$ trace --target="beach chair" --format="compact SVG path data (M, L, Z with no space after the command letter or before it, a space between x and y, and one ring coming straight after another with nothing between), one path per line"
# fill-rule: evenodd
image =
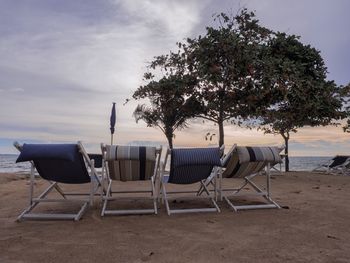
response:
M206 185L204 185L205 180L212 174L217 175L220 171L221 162L220 161L220 148L187 148L185 149L173 149L171 150L167 149L167 155L171 155L170 169L169 176L165 171L165 167L166 163L161 162L161 185L162 199L165 204L168 215L178 213L201 212L220 212L220 210L215 200L214 201L215 196L208 190ZM208 199L214 207L177 209L171 209L169 203L170 200L193 199L204 199ZM198 183L203 187L205 195L198 195L198 190L168 191L167 189L170 184L175 185L189 185ZM187 196L179 196L179 194L185 195Z
M224 166L222 173L219 174L219 183L217 189L221 200L225 200L234 211L248 209L281 208L276 202L271 199L270 172L271 166L282 161L277 147L249 147L237 146L235 145L226 156L222 164ZM241 196L250 197L261 197L264 201L263 203L259 202L259 204L237 205L233 204L232 198L239 197ZM223 188L222 183L223 178L234 178L239 179L242 181L240 186L235 188ZM261 173L266 177L266 185L263 187L258 185L254 182L254 178ZM264 173L261 172L265 169Z
M107 183L107 192L102 196L103 202L101 216L110 215L144 214L157 214L157 203L158 193L156 187L156 182L159 172L159 163L161 152L161 148L140 146L128 146L106 145L102 144L101 146L103 155L103 174L102 179L104 183ZM124 209L113 210L107 208L108 202L113 201L121 201L126 199L131 200L150 199L153 203L153 209ZM130 190L122 189L114 191L112 187L113 181L118 181L118 186L114 185L113 187L119 187L124 188L123 184L126 182L135 181L150 181L150 188L146 190ZM150 194L149 196L145 196L145 194ZM138 196L143 193L143 196Z
M19 221L24 219L29 220L73 220L78 221L87 209L89 205L92 205L94 195L100 185L100 181L96 173L94 166L94 160L90 160L80 141L76 144L25 144L21 145L17 142L14 142L14 146L21 152L16 162L31 161L30 181L29 206L21 213L17 219ZM33 213L32 210L41 203L63 203L61 202L80 203L81 205L78 213ZM90 189L89 193L65 192L61 186L65 184L90 184ZM38 175L49 183L48 188L43 191L38 197L34 197L35 177L35 171L37 171ZM61 198L49 198L48 195L55 189Z
M282 171L282 167L283 161L286 157L288 155L286 155L282 153L281 153L285 148L285 146L277 146L276 148L279 154L280 154L281 160L280 162L271 163L271 170L275 170L277 172L281 173ZM276 167L277 166L279 167Z
M345 174L348 172L350 163L350 156L338 155L337 155L326 163L320 165L311 171L314 172L324 173L331 174Z

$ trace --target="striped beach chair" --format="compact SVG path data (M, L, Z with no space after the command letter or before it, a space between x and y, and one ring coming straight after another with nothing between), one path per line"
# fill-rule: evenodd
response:
M161 148L140 146L131 146L105 145L101 144L103 159L102 178L103 182L108 184L106 193L102 195L103 205L101 216L108 215L142 214L148 214L152 213L157 214L157 199L158 197L156 187L157 172L159 174L159 161L161 153ZM153 201L153 209L130 209L124 210L120 209L116 210L108 209L107 206L109 201L120 201L123 199L128 199L132 200L143 199L149 199ZM146 190L127 190L123 189L112 191L113 182L119 181L119 187L123 187L123 182L138 181L150 181L150 189ZM141 193L150 194L150 196L135 196Z
M178 149L166 150L166 153L171 155L170 169L169 176L165 171L165 163L161 162L161 185L162 197L165 204L168 215L178 213L201 212L221 212L214 198L213 193L210 192L204 184L205 180L212 174L218 174L220 171L220 148L185 148L183 149ZM170 200L193 199L200 199L204 198L210 200L213 206L209 208L208 207L202 208L171 209L169 203ZM198 183L203 187L205 195L198 195L198 190L168 191L169 184L178 185L188 185L195 184Z
M219 175L220 177L218 189L221 201L223 198L234 211L246 209L277 208L281 208L276 202L271 199L270 174L270 170L272 166L282 161L279 153L280 149L277 147L255 147L233 146L232 148L223 161L223 172ZM231 199L240 196L245 196L262 197L265 203L242 205L234 205ZM242 180L242 184L237 188L227 188L223 189L222 184L222 178L238 178ZM261 173L266 175L266 185L263 187L258 185L253 181L256 176L264 170L265 168L265 173ZM248 187L252 191L248 193L246 191Z
M94 160L90 159L83 146L79 141L77 144L27 144L21 145L17 142L14 142L14 146L21 152L16 162L31 161L30 184L30 205L20 215L17 219L19 221L24 219L29 220L79 220L82 216L90 204L92 206L93 197L100 185L100 180L94 167ZM55 213L43 212L33 213L32 210L41 203L81 203L80 210L76 213ZM49 183L49 187L41 193L38 197L34 197L35 177L35 169L40 177ZM73 184L90 184L90 193L65 192L64 185L71 185ZM52 190L56 190L60 198L48 197ZM84 198L81 196L88 196Z

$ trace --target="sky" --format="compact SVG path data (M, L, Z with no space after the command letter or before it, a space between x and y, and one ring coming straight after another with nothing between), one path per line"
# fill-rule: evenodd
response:
M350 0L242 0L238 1L200 0L63 0L0 0L0 154L16 152L11 143L16 140L22 143L66 143L81 140L89 151L98 152L100 142L110 143L109 119L112 103L117 102L117 122L114 142L118 144L139 143L166 143L165 137L160 131L141 122L136 123L132 114L138 102L124 103L143 82L142 77L153 57L176 49L176 43L188 37L195 37L205 32L205 27L213 24L212 15L219 12L235 13L244 6L255 12L261 24L271 29L301 36L301 41L320 50L329 72L327 77L341 86L350 83L350 15ZM349 154L350 144L350 134L343 133L341 127L304 127L290 137L290 156L331 156L337 154ZM265 135L261 132L243 129L227 124L225 128L225 143L228 147L236 143L240 145L283 145L281 136ZM203 146L218 144L216 135L211 142L205 140L206 132L217 133L217 127L210 123L195 119L187 129L176 132L174 146Z

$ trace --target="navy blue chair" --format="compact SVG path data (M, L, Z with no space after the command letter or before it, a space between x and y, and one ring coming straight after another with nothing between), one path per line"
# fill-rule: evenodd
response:
M177 149L167 150L166 152L171 155L170 170L169 176L168 177L165 171L165 162L161 162L161 181L162 197L165 204L168 215L176 213L201 212L221 212L214 198L213 193L209 191L204 183L207 178L213 174L217 174L220 170L221 163L220 160L220 148L185 148L183 149ZM204 199L202 198L210 200L214 207L177 209L170 209L169 200L190 199ZM198 190L194 191L168 191L167 189L170 184L177 185L184 185L197 184L199 183L204 190L205 195L198 195ZM179 194L186 194L188 195L179 197ZM218 176L212 176L215 178Z
M88 207L92 202L94 195L100 185L100 182L94 167L94 160L90 159L80 142L76 144L27 144L21 145L15 141L14 146L21 152L16 162L23 162L27 161L31 162L30 185L30 205L20 215L17 220L29 219L34 220L79 220ZM39 203L65 202L69 201L81 203L80 210L76 213L35 213L31 212ZM63 184L90 184L90 193L66 193L60 185ZM49 182L49 187L42 192L38 197L34 197L34 189L35 169L40 177ZM46 197L54 189L58 192L61 198L55 199ZM70 198L73 196L88 196L85 198Z
M334 174L342 174L344 175L348 172L349 168L350 160L350 156L338 155L337 155L326 163L324 164L319 165L319 166L312 170L312 172L316 172Z

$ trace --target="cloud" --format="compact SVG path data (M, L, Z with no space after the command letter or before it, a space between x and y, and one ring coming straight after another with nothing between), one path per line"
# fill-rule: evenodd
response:
M69 141L79 139L97 143L108 140L109 133L108 129L111 101L117 101L117 129L120 143L125 143L131 140L140 139L140 132L147 139L152 139L156 136L162 138L158 130L148 129L144 132L145 125L141 124L137 125L131 115L137 102L131 102L122 107L124 102L139 85L147 62L155 56L174 48L176 41L185 37L200 20L200 8L195 7L199 2L194 1L186 6L181 2L175 2L169 5L161 1L139 1L138 3L129 1L103 1L97 5L94 0L74 5L75 1L61 2L60 6L44 1L37 1L35 6L23 1L19 6L8 0L0 4L1 22L0 31L3 35L0 39L0 63L1 93L6 95L0 97L0 122L5 125L0 126L1 136L23 139L30 138L45 140L52 139Z
M142 82L142 76L147 64L154 56L166 53L176 48L175 43L191 36L196 36L205 30L205 26L212 23L212 14L239 8L239 3L257 11L258 17L264 25L291 33L302 35L302 40L315 46L321 50L329 66L330 76L340 83L347 82L349 63L349 35L342 29L342 25L349 24L349 17L346 13L350 4L346 1L275 1L208 1L173 1L151 0L127 1L115 0L95 1L91 0L57 1L38 0L34 1L20 1L2 0L0 4L0 94L0 134L7 142L15 139L45 141L69 141L84 140L89 146L109 141L109 117L112 100L117 102L117 129L115 141L120 144L138 140L165 141L163 134L157 129L149 128L143 123L136 124L132 114L137 102L130 102L123 107L123 103ZM227 144L237 143L250 145L279 144L283 142L279 136L267 135L254 131L243 130L227 125L225 128ZM317 128L312 130L302 129L292 137L291 144L314 142L318 140L325 140L340 144L349 145L345 135L339 130ZM177 132L175 141L176 145L189 146L208 145L204 139L205 132L217 132L217 127L208 123L199 123L192 124L189 129Z
M116 1L120 6L136 20L138 20L149 28L153 28L155 34L158 34L163 36L172 38L176 41L180 41L183 38L191 34L192 28L200 23L200 17L201 7L204 7L209 1L186 1L182 0L178 1L148 0L140 0L138 1Z
M25 90L22 88L14 88L9 90L11 91L9 92L22 92Z

